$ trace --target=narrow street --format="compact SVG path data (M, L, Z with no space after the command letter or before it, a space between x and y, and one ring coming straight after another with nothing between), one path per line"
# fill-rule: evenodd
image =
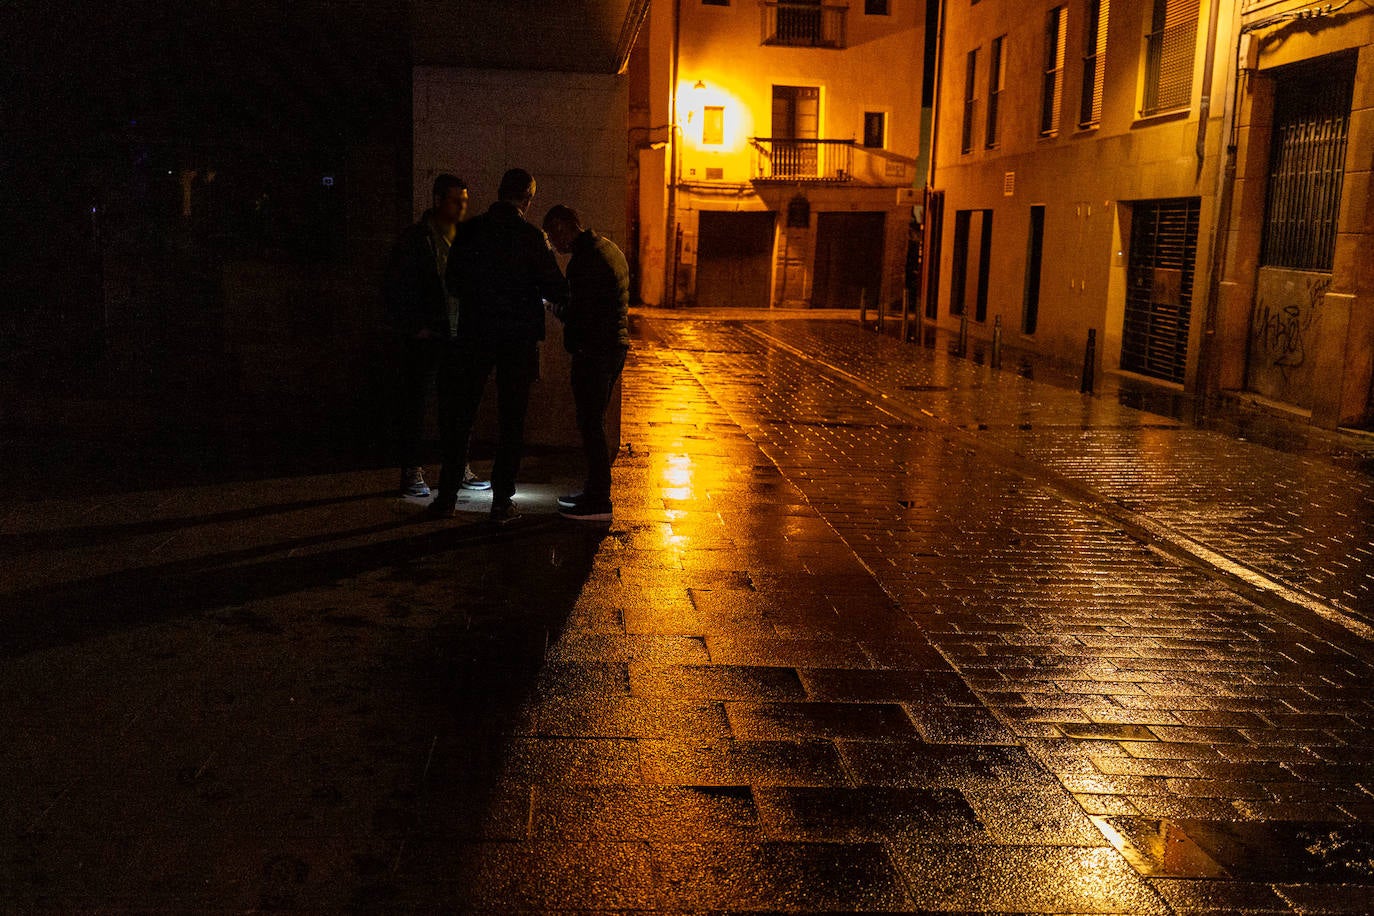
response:
M576 484L575 456L534 454L522 478L519 526L494 531L484 524L485 496L468 495L452 523L399 512L391 469L0 502L0 910L383 910L434 912L938 911L1044 913L1370 913L1374 880L1374 440L1224 434L863 331L852 321L647 313L635 315L610 531L557 518L554 498Z

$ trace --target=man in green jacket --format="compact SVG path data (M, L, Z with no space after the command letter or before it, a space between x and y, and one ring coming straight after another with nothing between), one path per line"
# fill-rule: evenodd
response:
M603 420L614 389L623 370L629 344L628 318L629 272L625 256L614 243L585 227L578 212L561 204L548 211L542 224L556 250L571 256L566 269L569 292L567 304L553 310L564 324L564 345L571 355L571 385L574 397L577 423L584 449L587 474L583 492L559 499L561 515L583 521L608 521L612 518L610 456Z

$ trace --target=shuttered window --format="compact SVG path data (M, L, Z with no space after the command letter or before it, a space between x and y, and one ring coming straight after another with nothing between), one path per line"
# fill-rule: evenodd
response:
M985 134L985 147L994 148L999 145L1000 124L999 115L1004 76L1003 58L1004 36L1000 36L993 39L990 50L989 61L989 93Z
M1190 103L1200 4L1200 0L1154 0L1150 30L1145 39L1145 81L1141 114L1146 115L1188 107Z
M976 85L978 48L967 53L966 64L966 75L961 142L961 152L968 153L973 151L977 108Z
M1064 46L1066 14L1066 7L1060 6L1049 11L1046 21L1040 126L1038 131L1042 137L1056 136L1060 120L1063 91L1062 79L1063 75L1065 50Z
M1104 88L1106 49L1110 0L1087 0L1085 14L1082 78L1078 127L1086 128L1098 125L1101 119Z

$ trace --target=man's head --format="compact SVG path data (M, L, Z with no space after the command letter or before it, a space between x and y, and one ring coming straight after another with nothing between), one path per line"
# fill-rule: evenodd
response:
M433 183L434 212L436 220L443 224L454 224L461 220L467 208L469 194L465 182L460 178L447 174L440 174Z
M515 205L522 213L527 209L535 193L536 185L534 178L528 171L518 168L509 169L504 175L499 186L498 195L499 200Z
M555 249L561 253L566 254L571 253L573 241L585 230L580 214L570 207L558 203L548 211L543 221L543 227Z

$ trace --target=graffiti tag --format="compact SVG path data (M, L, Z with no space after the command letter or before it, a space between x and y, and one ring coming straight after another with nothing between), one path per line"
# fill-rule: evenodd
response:
M1285 377L1305 364L1310 333L1318 315L1318 307L1331 282L1329 277L1310 277L1303 282L1305 289L1293 291L1295 295L1281 297L1290 300L1285 304L1271 303L1263 296L1256 303L1252 332L1256 351L1273 367L1278 369Z

